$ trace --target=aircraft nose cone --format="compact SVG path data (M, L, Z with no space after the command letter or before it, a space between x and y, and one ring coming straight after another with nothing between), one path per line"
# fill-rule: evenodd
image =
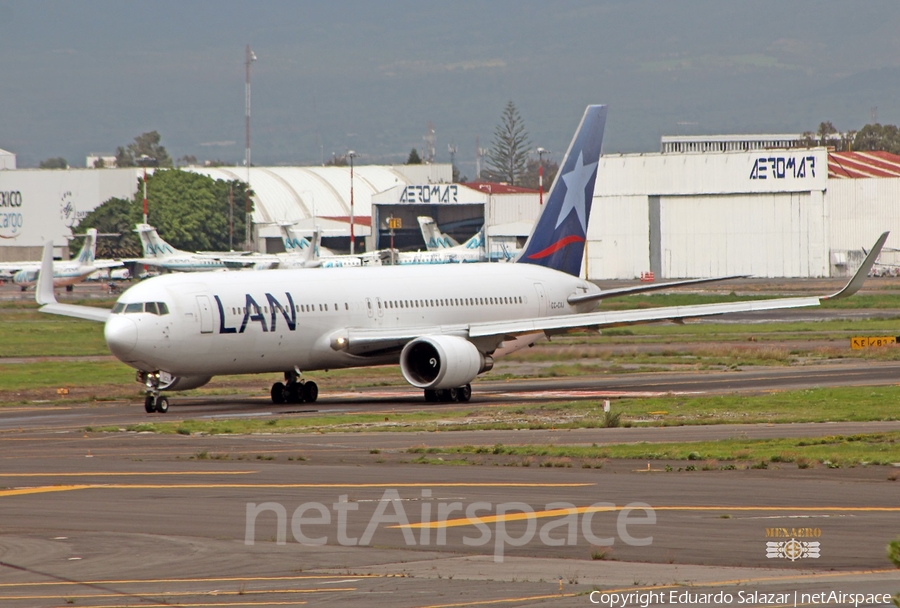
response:
M137 326L132 320L119 315L113 315L108 319L104 329L105 339L112 354L121 359L130 353L135 347L137 343Z

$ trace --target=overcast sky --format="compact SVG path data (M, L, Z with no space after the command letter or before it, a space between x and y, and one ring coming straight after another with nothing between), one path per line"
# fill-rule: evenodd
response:
M477 136L486 148L507 100L518 105L534 145L550 149L559 160L587 103L610 104L604 152L657 151L661 134L804 132L829 119L840 129L857 129L877 116L878 122L900 124L900 1L886 0L858 2L765 0L477 1L160 1L155 2L0 0L0 148L17 153L20 167L36 166L40 160L63 155L72 166L83 166L89 152L110 153L144 131L158 130L170 155L240 162L244 153L244 51L249 43L259 60L252 65L252 156L254 164L318 164L333 154L355 149L363 162L403 162L413 146L422 151L429 122L435 126L437 161L449 162L448 143L458 146L457 158L464 174L472 178Z

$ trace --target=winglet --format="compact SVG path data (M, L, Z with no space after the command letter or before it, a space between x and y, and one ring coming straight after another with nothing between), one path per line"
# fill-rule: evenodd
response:
M820 298L822 301L848 297L854 294L861 288L881 251L889 235L889 231L882 234L877 241L851 279L842 290L836 293Z
M36 302L40 305L53 304L57 303L53 289L53 242L48 240L45 244L41 262L41 267L35 292Z

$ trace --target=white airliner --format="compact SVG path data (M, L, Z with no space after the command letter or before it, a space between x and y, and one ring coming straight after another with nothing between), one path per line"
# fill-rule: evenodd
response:
M543 337L564 332L721 314L819 305L821 300L848 296L859 289L888 235L883 234L847 287L832 295L593 313L598 301L606 297L706 281L710 279L603 290L579 277L607 107L588 106L551 189L545 208L516 263L388 266L295 271L289 270L171 274L149 279L123 292L112 311L57 303L50 282L40 281L36 297L42 311L105 322L104 335L113 355L138 370L138 378L146 385L145 410L167 412L170 403L159 391L199 387L217 374L280 373L285 380L273 383L270 396L275 403L317 400L318 386L301 378L302 371L398 364L407 382L423 390L426 400L470 400L472 379L491 368L494 358L526 346ZM51 248L45 248L44 267L49 269Z
M114 268L123 266L122 262L111 260L95 260L96 244L98 232L95 228L89 228L84 235L85 240L77 257L70 261L53 262L53 287L66 287L67 291L71 291L74 285L83 281L99 270ZM0 269L8 271L11 275L13 282L21 287L23 291L36 283L38 275L41 269L41 262L17 262L0 264Z
M127 260L127 262L152 266L175 272L201 272L213 270L236 269L252 269L259 270L279 268L304 268L315 267L319 265L314 259L311 251L303 254L261 254L250 252L188 252L177 249L161 238L155 228L147 224L137 224L135 231L139 234L144 254L143 258Z

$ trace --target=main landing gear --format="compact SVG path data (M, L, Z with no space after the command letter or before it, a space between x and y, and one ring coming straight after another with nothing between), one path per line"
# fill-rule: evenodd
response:
M146 394L144 402L145 411L148 413L167 413L169 408L169 403L167 398L159 395L160 391L159 387L160 377L158 372L138 372L143 375L143 380L146 387Z
M285 383L279 382L274 383L271 389L271 399L274 404L280 404L289 403L293 404L304 403L312 403L316 401L318 396L318 388L316 383L312 381L306 381L301 378L299 370L293 370L284 372Z
M442 389L424 389L425 400L429 402L470 402L472 391L470 383L458 388Z

